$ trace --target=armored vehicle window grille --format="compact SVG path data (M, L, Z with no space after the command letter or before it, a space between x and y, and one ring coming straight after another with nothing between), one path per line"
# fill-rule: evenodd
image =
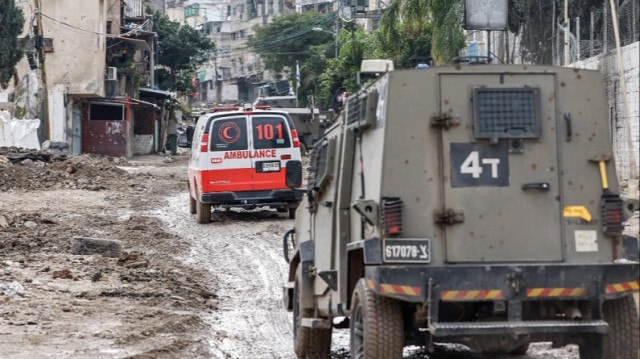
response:
M476 138L488 138L492 139L503 138L540 138L539 107L539 89L535 88L475 88L473 96L474 105L475 133Z
M347 106L347 123L350 124L359 121L360 117L361 103L361 99L357 96L352 96L352 97L348 99Z

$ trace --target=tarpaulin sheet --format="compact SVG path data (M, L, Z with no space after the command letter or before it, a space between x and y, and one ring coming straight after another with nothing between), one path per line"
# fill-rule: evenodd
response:
M40 150L40 144L37 135L37 131L40 125L40 120L36 119L30 120L19 120L11 117L7 111L0 111L0 146L14 146L23 148Z

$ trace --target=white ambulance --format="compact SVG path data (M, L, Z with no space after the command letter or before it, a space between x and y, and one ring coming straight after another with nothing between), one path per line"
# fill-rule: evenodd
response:
M197 215L197 223L208 223L211 219L211 207L225 208L236 207L248 209L259 207L274 208L281 212L288 212L292 219L303 192L297 189L302 186L302 170L300 144L297 133L289 116L286 112L257 107L253 108L248 104L241 107L212 108L213 112L202 115L197 122L190 151L189 170L190 212Z

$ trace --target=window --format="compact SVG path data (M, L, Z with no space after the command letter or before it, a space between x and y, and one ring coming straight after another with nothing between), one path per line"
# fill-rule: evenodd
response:
M495 88L478 87L473 89L474 115L474 133L477 138L488 138L492 139L505 138L540 138L541 127L539 119L540 93L538 88L523 87Z
M284 148L290 147L290 142L287 124L284 118L280 117L261 117L253 116L252 120L254 148L257 149Z
M194 4L192 5L186 6L184 9L185 14L185 18L188 17L197 16L199 12L199 4Z
M246 121L244 117L239 117L237 118L226 118L218 119L213 122L212 129L210 132L210 151L222 151L245 150L248 148Z
M120 121L124 120L125 112L124 105L120 104L102 103L89 103L89 120L96 121Z

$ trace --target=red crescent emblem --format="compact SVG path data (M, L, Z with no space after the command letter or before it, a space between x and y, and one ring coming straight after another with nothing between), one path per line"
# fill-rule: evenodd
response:
M230 140L233 139L233 136L230 136L228 133L228 132L231 128L232 127L228 127L224 128L222 132L223 132L223 135L225 138Z
M229 144L233 143L239 140L241 136L241 129L236 123L232 122L224 122L218 130L218 136L222 142Z

